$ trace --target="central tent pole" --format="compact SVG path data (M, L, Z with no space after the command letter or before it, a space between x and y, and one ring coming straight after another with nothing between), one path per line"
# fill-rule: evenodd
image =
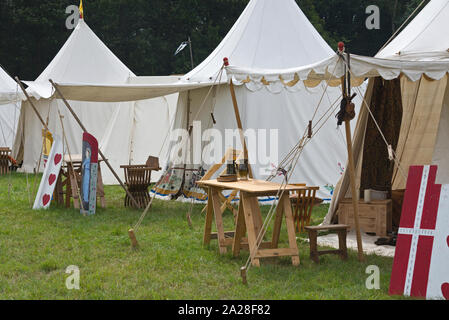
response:
M364 261L363 245L361 235L359 221L359 203L357 191L356 186L356 180L354 160L352 146L352 140L350 120L344 120L347 144L348 158L348 162L350 179L351 191L354 214L354 218L356 233L358 252L358 258L360 262ZM347 107L350 102L351 92L351 87L349 69L348 71L345 65L345 74L341 80L342 84L342 88L343 98L347 100ZM339 47L339 51L342 55L344 51L344 44L340 42ZM348 67L350 62L350 57L348 52ZM346 83L347 80L349 80L347 84Z
M108 161L102 152L99 147L98 151L102 158L116 179L122 187L135 206L138 208L139 206L135 199L126 187ZM60 91L57 85L50 79L49 81L55 89L58 94L61 98L66 106L73 116L83 131L83 132L87 133L88 132L78 117L69 104Z
M234 110L235 116L237 123L238 128L241 142L243 148L244 160L245 160L249 161L248 152L246 142L243 131L243 127L242 124L236 96L234 85L232 81L232 79L230 79L230 89ZM248 173L250 178L253 178L252 170L251 169L249 163L248 164ZM229 66L229 62L228 58L224 58L224 64L225 66Z

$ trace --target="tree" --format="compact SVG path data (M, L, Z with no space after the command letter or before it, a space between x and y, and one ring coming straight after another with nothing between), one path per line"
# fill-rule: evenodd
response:
M153 75L184 74L191 69L188 49L174 57L175 49L190 36L193 43L194 60L197 65L206 58L221 41L241 14L250 0L83 0L85 20L105 44L132 70L139 75ZM0 0L0 63L13 75L20 75L21 79L33 80L41 73L64 43L72 31L65 28L66 12L66 6L77 4L79 0L42 0L36 1L14 0ZM390 37L394 29L401 25L423 0L296 0L303 12L331 47L336 50L338 41L344 41L351 52L373 56ZM381 28L377 30L368 30L365 26L366 15L365 10L370 3L380 7Z

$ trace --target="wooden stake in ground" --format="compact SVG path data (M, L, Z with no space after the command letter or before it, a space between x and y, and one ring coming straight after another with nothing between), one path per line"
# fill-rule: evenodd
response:
M128 232L129 237L131 241L132 246L133 248L137 248L138 247L138 243L134 232L134 229L130 229Z
M358 258L360 262L364 261L363 245L361 236L360 227L359 223L358 196L356 188L356 181L354 160L352 148L352 140L351 131L350 120L345 120L345 128L347 144L348 156L348 163L350 179L351 191L353 205L354 211L354 219L357 239L358 253ZM350 77L348 77L349 72L345 66L345 75L342 79L342 86L343 98L347 100L347 108L350 102L351 91L350 86ZM343 43L339 43L339 51L343 59L344 45ZM350 57L348 53L348 67ZM347 86L346 85L346 81L349 79Z
M128 196L136 207L140 207L139 206L135 199L126 187L108 161L100 149L98 151L102 158L116 179L122 187L127 194ZM50 79L50 82L64 103L84 132L88 133L87 129L84 126L78 117L69 104L60 91L57 85Z
M247 271L246 267L242 266L244 267L241 267L240 272L241 272L242 282L245 285L247 285Z

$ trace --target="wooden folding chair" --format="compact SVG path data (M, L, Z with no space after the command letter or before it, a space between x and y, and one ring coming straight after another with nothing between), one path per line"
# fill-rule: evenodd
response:
M151 199L148 188L151 184L151 172L161 170L159 163L159 159L155 157L150 156L147 161L145 165L124 165L120 167L124 169L125 179L125 183L129 191L132 195L136 201L138 205L137 209L141 209L146 208ZM125 197L125 207L135 207L127 194Z
M294 220L296 224L296 228L297 232L304 232L306 226L309 226L313 207L318 204L322 202L322 200L316 198L316 193L319 189L319 187L310 186L306 186L303 182L299 184L292 184L292 185L305 187L303 190L299 190L290 194L290 198L292 205L294 208Z

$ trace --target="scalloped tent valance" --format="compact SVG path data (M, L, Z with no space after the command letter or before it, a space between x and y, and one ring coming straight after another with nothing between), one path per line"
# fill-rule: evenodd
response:
M338 86L342 83L340 79L344 76L346 64L338 54L315 64L290 69L278 70L267 70L246 68L237 66L228 66L226 70L228 77L232 80L235 85L245 85L249 91L257 91L265 88L271 92L276 93L284 89L290 91L300 90L304 87L314 88L324 81L329 83L329 86ZM353 86L360 86L366 78L375 77L379 76L387 80L391 80L396 78L403 74L412 81L417 81L424 75L430 79L439 80L445 76L449 71L449 53L440 53L442 59L435 61L411 61L374 58L355 55L351 55L351 70Z

